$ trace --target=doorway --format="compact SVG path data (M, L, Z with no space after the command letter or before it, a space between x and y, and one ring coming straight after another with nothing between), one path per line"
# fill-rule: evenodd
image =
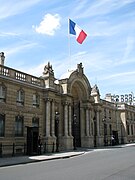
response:
M27 154L30 155L34 155L38 153L38 138L39 132L38 127L27 127Z
M118 131L112 131L112 135L113 135L115 141L114 145L118 145L119 144Z
M81 141L80 126L80 102L75 102L73 106L73 117L72 115L73 119L72 130L72 134L74 138L75 142L74 141L75 145L73 146L80 147L81 147Z

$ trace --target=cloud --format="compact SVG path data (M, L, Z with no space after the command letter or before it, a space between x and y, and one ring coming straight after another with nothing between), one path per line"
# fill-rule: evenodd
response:
M13 47L13 44L11 49L11 47L7 48L4 49L4 51L7 57L8 57L19 52L20 52L25 49L29 49L32 48L37 45L37 43L33 43L29 42L30 43L20 44L15 44Z
M102 77L101 76L101 80L107 80L114 79L118 80L118 78L122 79L123 81L127 81L125 80L129 81L130 80L126 77L132 76L130 77L134 77L135 73L135 71L129 71L131 72L126 72L118 73L106 76ZM125 77L125 78L124 79L124 77Z
M133 0L121 0L123 1L117 0L104 0L100 1L96 0L94 2L87 6L87 9L83 9L86 7L84 6L82 6L82 2L80 1L74 10L72 16L76 18L77 19L81 18L85 18L95 16L100 15L100 16L108 14L113 12L131 3L135 1ZM88 5L89 1L88 0L84 0L83 3L83 5L87 3Z
M46 65L46 64L45 60L44 62L36 66L30 67L23 67L23 69L22 69L25 73L26 70L28 74L31 74L38 77L44 75L41 73L43 73L45 65ZM50 60L46 61L49 62L49 61ZM25 68L25 71L24 70Z
M9 32L0 32L0 37L4 37L11 36L12 37L21 35L19 33Z
M135 43L134 37L132 37L128 36L127 39L126 46L125 50L124 59L127 59L132 51L133 51L134 47L134 41Z
M12 16L23 13L24 12L28 10L28 8L29 8L34 5L40 2L42 0L26 0L20 1L16 0L8 1L2 0L0 9L0 19L2 19Z
M54 35L56 30L60 28L60 16L57 14L54 15L50 14L46 14L43 19L40 23L38 27L36 25L35 29L37 33L44 34L52 36Z

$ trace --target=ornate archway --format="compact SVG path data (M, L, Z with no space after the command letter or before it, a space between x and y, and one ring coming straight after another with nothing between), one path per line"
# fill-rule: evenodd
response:
M71 146L84 147L90 147L92 143L93 145L92 138L91 136L90 138L91 126L91 118L90 120L91 108L90 110L92 100L91 95L91 87L89 82L83 71L82 63L80 63L75 71L69 71L61 77L63 78L60 82L64 94L63 99L65 103L64 104L64 117L63 128L64 136L62 140L62 144L67 148L70 148Z
M85 117L83 116L81 112L81 108L83 108L83 102L85 102L88 98L88 92L86 91L87 87L87 86L84 85L82 81L78 80L77 80L72 83L71 93L72 95L72 102L73 106L72 111L72 120L73 118L72 125L72 134L74 138L74 147L80 147L82 146L81 139L82 134L81 136L82 123L83 125L85 122Z

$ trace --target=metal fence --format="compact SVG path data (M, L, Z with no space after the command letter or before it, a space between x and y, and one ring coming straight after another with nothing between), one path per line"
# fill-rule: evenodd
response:
M4 144L0 143L0 157L7 156L9 156L22 155L26 154L26 144L20 144L18 145L14 143L12 144Z
M24 142L24 144L19 144L19 145L14 143L12 144L4 144L0 143L0 157L7 156L13 156L26 155L27 153L27 146ZM47 152L52 153L54 153L56 148L56 144L54 143L50 144L46 143L42 144L37 148L37 150L36 154L33 155L40 154L40 155L42 154L49 153Z

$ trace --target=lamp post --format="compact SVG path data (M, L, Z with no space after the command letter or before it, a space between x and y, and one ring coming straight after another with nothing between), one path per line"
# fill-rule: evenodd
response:
M73 142L74 150L76 150L76 129L77 121L77 117L75 113L73 116L73 138L74 136Z
M56 143L56 152L59 152L59 112L55 112L55 129Z

